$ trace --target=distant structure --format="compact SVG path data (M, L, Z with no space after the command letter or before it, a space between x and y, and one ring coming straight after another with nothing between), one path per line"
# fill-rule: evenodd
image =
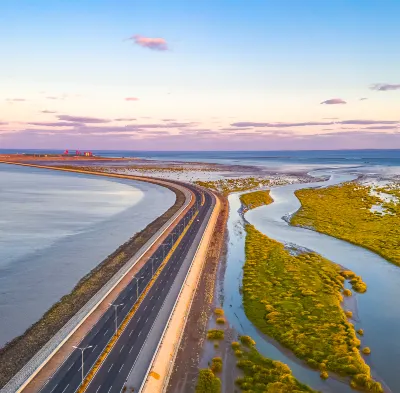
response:
M75 152L71 152L67 149L66 149L63 154L64 156L75 157L79 156L92 157L93 155L94 154L90 151L86 151L82 152L78 150L75 150Z

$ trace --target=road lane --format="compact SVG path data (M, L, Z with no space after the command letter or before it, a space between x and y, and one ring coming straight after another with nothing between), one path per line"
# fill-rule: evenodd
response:
M199 214L185 235L135 313L126 328L87 389L90 392L120 392L126 379L155 320L190 245L198 231L203 220L211 206L211 196L206 194L204 205L200 207L201 195L194 187L190 187L195 193L195 197L199 207ZM89 333L82 341L80 346L93 345L90 349L84 351L84 375L88 373L100 355L115 332L114 308L109 308ZM79 388L81 381L81 354L80 350L75 350L41 390L45 393L73 393ZM117 307L118 324L120 324L135 304L137 299L137 287L136 280L132 279L131 283L122 291L115 301L115 304L124 303L124 307ZM167 255L176 239L183 229L183 225L178 224L173 231L157 249L152 255L154 272L158 269L163 259L163 254ZM150 258L134 277L144 277L139 280L139 296L153 276ZM179 223L188 222L196 207L195 206L181 219Z

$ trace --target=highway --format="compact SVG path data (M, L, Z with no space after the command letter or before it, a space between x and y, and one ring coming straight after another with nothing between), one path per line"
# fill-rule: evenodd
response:
M157 316L182 264L188 250L213 204L213 198L210 193L205 192L204 204L201 206L202 194L196 187L183 184L194 192L196 201L193 206L178 223L175 228L153 254L113 303L121 306L109 308L82 341L80 347L91 346L83 352L84 366L83 374L86 376L115 333L116 325L116 315L118 326L136 303L138 291L139 296L152 278L152 273L156 271L180 234L198 208L199 213L148 292L111 351L93 378L86 391L93 393L116 393L121 391ZM40 391L44 393L75 393L82 382L82 364L81 351L76 348Z

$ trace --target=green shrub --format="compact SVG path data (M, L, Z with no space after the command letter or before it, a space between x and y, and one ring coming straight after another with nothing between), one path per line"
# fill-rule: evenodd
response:
M210 369L201 369L199 373L199 375L196 387L196 393L220 393L221 391L221 381L214 374Z
M225 322L225 318L221 317L220 317L216 319L217 324L224 324Z
M249 336L244 335L239 337L241 343L246 346L248 347L252 347L255 346L256 342Z
M219 316L223 316L224 314L224 310L221 308L216 308L214 311L215 315Z
M211 340L219 340L224 339L224 331L219 329L210 329L207 334L207 338Z
M218 372L222 371L223 361L222 363L222 358L218 357L214 357L212 360L210 368L214 373L218 373Z

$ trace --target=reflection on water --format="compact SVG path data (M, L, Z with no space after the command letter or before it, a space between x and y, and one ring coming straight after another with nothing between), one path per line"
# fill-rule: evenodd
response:
M41 316L44 312L62 296L70 291L80 279L120 245L168 209L175 202L175 194L169 190L155 185L139 182L109 179L92 176L0 164L0 346L22 332Z
M263 233L271 238L283 243L292 243L315 251L334 262L353 270L362 277L368 286L368 291L364 294L356 296L358 304L358 320L355 326L364 328L365 334L361 343L372 348L372 354L367 359L375 375L384 380L393 392L400 391L400 375L396 371L396 360L400 358L400 343L397 338L400 327L400 316L398 312L400 299L400 269L373 253L340 240L305 229L290 226L281 218L298 210L300 203L293 193L300 188L327 186L354 179L354 176L343 174L334 174L327 182L289 185L272 189L270 193L275 203L246 212L245 218ZM315 388L327 392L352 392L348 385L332 379L321 381L319 374L305 367L290 355L285 355L279 345L273 346L251 323L244 314L241 295L239 291L242 278L242 267L245 259L244 250L245 233L243 227L243 221L238 213L240 207L239 194L229 196L230 208L230 217L228 222L229 240L228 257L224 288L226 302L224 308L229 320L237 330L253 336L257 342L257 347L264 355L287 363L297 378Z

